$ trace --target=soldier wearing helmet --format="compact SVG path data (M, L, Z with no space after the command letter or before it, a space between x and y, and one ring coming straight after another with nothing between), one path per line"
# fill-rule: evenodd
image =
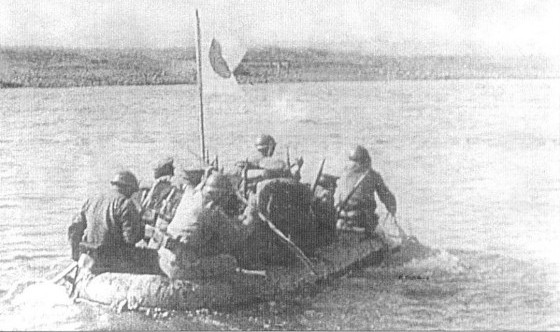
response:
M271 157L273 154L276 146L276 142L272 136L267 134L263 134L257 139L255 143L255 147L256 147L258 152L263 156L261 157Z
M152 225L156 224L156 226L164 230L173 218L177 205L181 198L187 186L187 181L183 177L175 175L174 159L170 157L158 160L153 166L153 172L155 181L149 188L143 188L143 191L141 200L144 213L142 217L146 224Z
M322 234L318 236L328 242L334 238L336 227L336 212L334 200L334 196L337 186L338 177L329 174L323 173L318 180L317 186L313 194L312 205L312 209L319 222L319 230Z
M131 171L121 171L116 174L110 182L112 186L111 190L94 196L86 200L80 211L75 217L72 224L69 228L69 238L72 244L73 258L78 261L81 247L94 251L95 265L98 270L103 270L129 272L137 270L138 266L134 266L135 262L135 244L144 237L144 229L138 208L130 197L139 190L137 178ZM154 264L156 257L154 251Z
M335 195L335 204L340 211L337 223L337 228L342 229L365 228L369 233L373 233L378 224L378 217L375 213L376 206L375 193L384 204L390 214L395 215L397 208L395 196L393 195L385 184L380 174L372 169L371 164L371 158L368 151L362 145L357 145L349 154L350 163L345 169L340 179ZM364 174L367 174L351 196L350 194L356 184Z
M185 197L180 203L174 218L163 237L159 251L161 269L169 278L190 278L197 279L211 277L233 272L237 265L236 259L230 254L251 234L254 228L254 223L237 219L237 213L231 210L231 202L235 195L230 180L223 174L216 172L209 175L203 185L190 197Z
M275 151L276 143L272 136L267 134L263 134L256 139L255 146L258 152L246 160L237 162L236 165L239 173L244 167L248 167L248 169L261 169L260 162L262 159L272 157Z

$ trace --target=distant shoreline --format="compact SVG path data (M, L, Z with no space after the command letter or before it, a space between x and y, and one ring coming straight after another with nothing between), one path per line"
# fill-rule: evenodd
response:
M306 49L265 48L249 50L234 73L238 83L243 84L342 81L436 80L505 78L510 79L537 79L560 78L560 66L549 58L532 56L518 57L450 56L376 56L357 53ZM159 85L196 84L196 77L194 49L157 49L66 49L0 47L0 88L36 87L40 88L127 85Z

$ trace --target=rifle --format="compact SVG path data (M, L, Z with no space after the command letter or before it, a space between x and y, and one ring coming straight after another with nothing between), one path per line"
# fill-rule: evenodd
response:
M247 158L243 170L243 197L246 198L247 198L248 183L248 178L249 162Z
M338 207L337 210L337 220L340 216L340 214L345 207L348 203L350 199L359 187L363 181L367 176L369 174L369 170L364 174L363 174L355 184L350 192Z
M312 187L311 189L311 193L313 196L317 187L321 176L323 172L324 165L326 160L326 158L325 157L322 161L321 165Z

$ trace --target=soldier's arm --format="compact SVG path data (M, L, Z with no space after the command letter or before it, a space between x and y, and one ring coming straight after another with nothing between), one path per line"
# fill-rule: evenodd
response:
M384 182L380 174L374 171L373 170L372 174L374 181L375 189L381 201L385 205L387 210L390 214L395 215L397 210L396 198L395 197L388 188Z
M123 240L127 243L133 245L139 241L143 239L144 233L143 225L140 214L136 206L131 200L128 199L123 202L122 210L120 214Z
M71 223L68 228L68 240L71 246L72 254L72 258L77 261L79 257L79 251L78 247L80 242L82 241L87 224L84 213L85 203L80 212L75 214L73 218Z
M68 228L68 239L70 243L78 242L79 243L82 239L85 230L87 226L84 211L85 203L80 212L76 213L72 219L71 223Z

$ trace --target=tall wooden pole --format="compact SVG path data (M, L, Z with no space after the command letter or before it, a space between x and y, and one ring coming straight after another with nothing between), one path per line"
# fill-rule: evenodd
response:
M197 79L199 94L200 111L199 113L200 133L201 155L203 161L207 160L206 159L205 136L204 135L204 122L203 99L202 71L201 45L201 40L200 21L198 11L198 9L195 10L196 20L196 36L197 40L196 47L197 74Z

